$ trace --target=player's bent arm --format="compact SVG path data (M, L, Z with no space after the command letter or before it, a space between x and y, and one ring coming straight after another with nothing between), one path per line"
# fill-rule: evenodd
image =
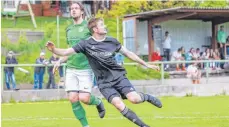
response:
M76 53L74 49L73 48L63 49L55 48L51 51L54 53L60 56L66 56Z
M142 65L147 67L149 65L147 63L140 58L134 53L130 51L123 46L122 46L120 50L119 51L120 53L132 60Z

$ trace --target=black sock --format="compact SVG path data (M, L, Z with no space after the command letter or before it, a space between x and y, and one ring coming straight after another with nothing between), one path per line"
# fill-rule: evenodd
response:
M138 93L140 96L142 100L141 102L148 101L150 97L148 94L140 93Z
M162 108L162 104L160 100L153 96L149 94L139 93L137 93L141 96L141 100L140 103L145 102L143 101L147 101L155 106L159 108Z
M144 122L140 120L138 116L132 111L126 107L125 108L122 112L121 112L124 117L125 117L137 125L141 127L146 126L147 126Z

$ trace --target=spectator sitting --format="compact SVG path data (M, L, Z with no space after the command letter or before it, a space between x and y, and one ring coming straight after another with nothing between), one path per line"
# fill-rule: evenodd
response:
M197 48L196 51L197 60L201 60L201 53L199 48Z
M185 59L186 55L185 50L183 46L181 47L181 51L182 57L184 57Z
M173 52L171 61L180 61L184 60L184 59L181 54L181 49L180 47L177 51ZM179 71L180 69L180 64L176 64L176 70ZM185 70L185 65L186 64L182 63L182 70Z
M203 53L201 53L199 48L197 48L195 53L196 55L197 60L202 60L201 58L201 54ZM199 68L203 68L203 64L198 62L198 64L197 64Z
M227 46L226 48L227 52L226 50L227 54L225 55L229 55L229 46ZM228 35L226 42L227 43L229 44L229 37Z
M118 64L118 65L123 66L124 62L124 56L120 53L116 53L115 58L115 59Z
M160 48L157 47L156 51L152 53L152 59L151 57L152 61L161 61L162 59L161 55L160 54Z
M34 89L35 89L39 88L37 89L42 89L43 79L43 78L45 71L45 67L41 66L43 67L36 66L38 67L35 67L34 76ZM36 64L40 64L47 65L48 63L45 59L45 53L41 52L40 55L40 57L36 59Z
M220 60L220 54L218 49L215 49L214 51L213 58L214 56L214 60ZM217 70L221 70L220 66L220 62L216 62L215 65Z
M14 67L6 67L4 68L5 74L5 80L7 89L10 90L10 81L11 81L13 89L15 90L19 90L20 89L16 88L16 83L14 73ZM14 52L13 51L9 51L9 53L7 55L5 62L5 64L18 64L18 62L14 56Z
M208 48L207 47L205 51L202 55L201 58L204 60L209 60L210 53L210 49ZM207 65L205 62L204 65L205 70Z
M209 60L214 60L214 51L215 50L211 49L210 50ZM213 70L215 70L215 62L210 62L210 68Z
M197 63L195 62L193 63L192 64L188 66L187 71L187 77L191 79L193 84L200 84L201 72L198 68Z
M186 61L191 61L192 59L192 52L193 48L192 47L189 51L189 52L186 53L185 58Z

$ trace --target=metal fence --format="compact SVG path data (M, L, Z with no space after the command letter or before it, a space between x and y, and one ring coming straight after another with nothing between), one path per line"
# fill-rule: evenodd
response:
M167 64L182 64L180 63L188 64L196 62L205 64L205 74L206 82L204 83L208 84L209 82L210 73L211 73L210 69L211 69L209 65L211 64L209 63L229 63L229 60L202 60L200 61L166 61L150 62L147 63L151 64L156 64L160 66L160 70L161 76L160 83L158 84L164 85L165 83L165 73L169 73L164 70L164 66ZM9 64L1 64L1 82L2 90L4 90L4 88L3 88L5 84L4 79L4 67L33 67L31 68L38 67L43 67L54 66L50 64L45 66L46 65L36 64ZM138 65L138 63L124 63L124 65L129 66ZM65 74L66 65L67 64L63 64L60 66L63 66L63 71ZM229 73L229 69L227 70L225 69L221 72L224 73ZM183 76L187 73L185 72L181 72ZM58 89L60 88L58 87L57 87ZM177 71L172 71L175 72Z

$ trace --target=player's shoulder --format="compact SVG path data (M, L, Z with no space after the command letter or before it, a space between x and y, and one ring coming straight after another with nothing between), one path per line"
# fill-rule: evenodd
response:
M68 31L73 28L73 26L75 25L71 24L69 25L64 29L67 31Z
M85 39L83 40L88 41L92 39L91 36Z
M86 45L90 44L90 42L94 40L91 39L91 36L87 38L80 41L80 45Z
M105 40L106 41L107 41L115 43L119 43L117 39L113 37L109 36L107 36Z

